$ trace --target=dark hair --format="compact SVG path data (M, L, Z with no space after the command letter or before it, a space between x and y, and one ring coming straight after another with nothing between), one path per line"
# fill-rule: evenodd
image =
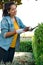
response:
M3 9L3 16L9 16L8 10L9 11L10 10L10 6L14 4L15 5L16 5L15 2L8 2L4 4Z

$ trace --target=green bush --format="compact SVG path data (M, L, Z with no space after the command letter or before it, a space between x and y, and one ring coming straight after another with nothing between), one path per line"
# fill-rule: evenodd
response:
M22 52L32 52L32 41L20 41L20 47L19 51Z
M34 35L32 45L34 56L35 60L35 64L38 65L43 65L43 23L42 23L40 24L39 24L34 33Z

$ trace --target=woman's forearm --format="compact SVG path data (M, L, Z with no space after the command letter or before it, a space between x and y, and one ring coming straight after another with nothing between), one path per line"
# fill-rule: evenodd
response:
M25 29L21 29L15 30L12 32L7 32L4 36L5 38L8 37L12 36L17 33L18 34L20 34L24 32L31 31L31 28L27 27Z
M14 32L7 32L4 37L6 37L4 38L12 36L17 33L15 32L17 31L12 31Z

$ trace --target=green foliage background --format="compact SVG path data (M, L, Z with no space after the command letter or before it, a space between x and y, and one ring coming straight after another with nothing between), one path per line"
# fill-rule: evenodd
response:
M18 51L19 52L32 52L32 41L20 41L20 47Z
M14 1L17 5L21 5L22 4L21 0L0 0L0 9L3 9L3 4L7 3L5 2Z
M37 27L36 30L35 29L33 40L32 45L34 56L35 60L35 64L38 65L43 65L43 23L42 23L38 25L38 29Z
M20 43L20 47L19 51L24 52L32 52L32 41L21 41Z

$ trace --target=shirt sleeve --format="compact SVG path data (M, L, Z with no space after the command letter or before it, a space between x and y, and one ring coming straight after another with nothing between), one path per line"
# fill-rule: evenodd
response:
M19 19L20 27L21 28L25 28L26 27L21 20L22 19Z
M8 27L8 23L6 19L3 19L1 22L1 33L4 38L9 29Z

